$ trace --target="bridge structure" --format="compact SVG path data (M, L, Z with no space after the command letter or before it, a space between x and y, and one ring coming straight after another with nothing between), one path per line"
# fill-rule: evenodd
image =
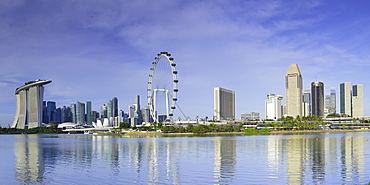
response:
M61 131L66 132L69 134L76 133L85 134L102 133L110 132L115 129L112 127L105 127L101 128L70 128L64 129Z

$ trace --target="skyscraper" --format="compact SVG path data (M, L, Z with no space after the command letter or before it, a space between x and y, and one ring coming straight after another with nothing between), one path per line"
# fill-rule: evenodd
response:
M287 116L289 116L296 117L297 115L301 116L302 114L302 76L297 64L290 64L289 68L286 74L286 106Z
M43 85L53 82L49 80L37 80L35 81L31 81L26 83L22 86L16 89L15 93L16 99L16 114L13 122L11 127L13 128L24 129L38 127L42 126L43 108L43 101L44 89Z
M309 90L305 90L303 94L303 98L302 111L302 116L307 116L311 115L311 94Z
M86 104L86 124L88 125L92 125L92 119L93 121L92 114L92 103L91 101L87 101Z
M333 87L330 91L330 95L326 95L325 98L325 109L329 110L328 111L328 114L336 114L336 93L334 88Z
M76 108L76 104L74 103L72 103L70 104L71 112L72 119L71 119L73 123L77 123L77 119Z
M81 102L77 102L76 107L76 120L77 118L76 124L80 124L82 125L86 123L85 118L85 104Z
M324 84L321 82L316 81L311 83L311 87L312 103L312 115L315 115L323 117L324 115Z
M351 109L352 105L351 98L352 98L351 91L351 84L350 82L340 83L340 112L341 114L345 114L351 116L352 116Z
M137 95L135 97L135 117L137 117L137 121L139 125L140 124L142 123L142 117L140 105L140 97L141 96Z
M112 110L113 114L113 117L115 117L119 116L118 102L118 98L116 97L115 96L112 100L112 108L113 112Z
M363 85L361 84L356 84L358 85L353 85L352 90L352 117L357 118L362 117L364 116L364 112L363 95Z
M71 108L69 107L63 106L61 109L61 123L69 122L73 122Z
M102 107L101 105L100 117L103 118L107 118L107 105L105 104L104 103Z
M47 104L47 122L44 122L48 124L52 121L55 121L53 117L53 113L56 109L56 103L52 101L48 101Z
M267 98L265 101L265 113L266 119L269 119L276 120L282 117L282 112L281 101L283 98L283 96L279 95L276 96L275 94L269 94L268 93Z
M107 105L107 117L108 119L112 117L113 117L112 102L112 100L108 100Z
M217 120L234 120L235 118L235 92L230 90L225 89L220 87L216 87L215 89L214 87L214 119Z

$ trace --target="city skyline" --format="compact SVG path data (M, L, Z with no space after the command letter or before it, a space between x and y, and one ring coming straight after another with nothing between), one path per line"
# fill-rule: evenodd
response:
M191 118L198 116L202 118L213 115L213 106L212 89L219 86L229 88L236 92L235 102L236 118L246 112L258 112L264 117L264 102L266 95L271 93L285 95L285 75L287 66L292 63L297 63L303 76L303 90L310 90L310 82L318 80L325 83L324 95L329 94L332 86L339 92L339 83L346 82L364 85L364 116L370 116L370 102L369 95L370 80L366 78L367 72L370 68L368 21L370 14L367 9L369 2L314 1L310 2L270 1L259 2L255 1L232 2L214 1L174 1L110 2L92 1L88 4L65 1L61 2L25 1L1 1L0 33L1 45L0 62L2 66L0 73L0 126L7 126L12 123L16 111L15 104L14 89L28 81L38 79L49 79L54 81L45 89L44 100L57 102L57 107L69 106L71 102L93 101L93 110L99 111L101 106L109 99L116 97L120 100L119 107L125 111L135 95L143 96L141 104L146 106L147 83L151 65L157 53L161 51L167 51L174 55L179 73L179 86L178 103L184 113ZM183 117L177 109L174 118ZM339 95L337 97L337 112L339 112Z

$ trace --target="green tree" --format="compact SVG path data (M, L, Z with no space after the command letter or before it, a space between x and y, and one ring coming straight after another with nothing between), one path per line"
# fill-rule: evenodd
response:
M186 131L187 129L187 132L193 132L194 127L193 124L188 124L187 127Z

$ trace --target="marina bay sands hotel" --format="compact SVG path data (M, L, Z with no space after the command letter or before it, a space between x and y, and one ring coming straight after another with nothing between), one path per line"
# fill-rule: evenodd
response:
M26 83L22 86L16 89L15 93L16 99L16 113L15 118L11 127L13 128L24 129L38 127L42 126L42 116L44 88L43 85L53 82L49 80L37 80L35 81L31 81Z

